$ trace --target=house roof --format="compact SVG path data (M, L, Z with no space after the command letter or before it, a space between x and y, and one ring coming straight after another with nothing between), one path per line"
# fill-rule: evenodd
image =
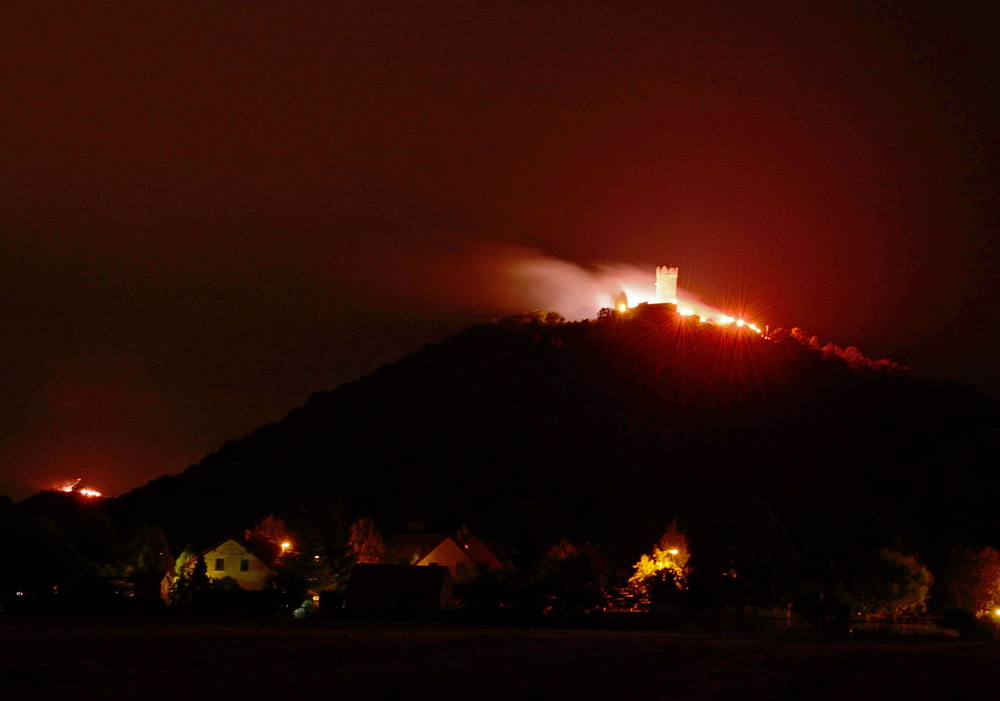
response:
M495 569L500 569L505 566L488 547L476 538L469 538L462 546L469 558L475 563Z
M417 533L405 533L396 536L390 540L388 550L393 558L413 562L420 560L440 545L448 536L441 534Z
M263 548L261 543L254 541L247 541L240 538L227 538L214 546L203 551L202 554L205 555L211 552L217 552L226 555L250 555L260 560L266 564L273 558L269 553L264 552L265 548Z
M259 542L250 542L237 538L226 538L212 547L201 550L200 554L204 557L211 553L216 553L224 555L234 555L238 556L249 555L263 562L266 566L271 567L274 561L274 556L266 552ZM187 567L193 563L196 558L191 558L184 563L182 567Z
M466 532L460 531L453 535L421 533L407 533L398 535L390 541L388 550L394 559L414 562L420 561L447 540L451 540L474 563L492 568L504 568L503 564L486 544Z

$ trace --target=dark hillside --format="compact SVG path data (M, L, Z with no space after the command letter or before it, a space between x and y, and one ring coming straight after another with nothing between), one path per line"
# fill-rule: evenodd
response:
M777 333L768 341L750 331L725 330L676 317L661 321L612 317L570 325L526 317L476 326L333 391L317 393L282 420L229 443L180 475L159 479L117 500L112 509L121 516L136 512L162 523L174 541L196 541L248 526L268 512L291 513L301 504L325 505L340 497L355 514L372 513L391 531L414 519L444 524L474 523L505 503L534 503L563 533L581 538L599 538L621 514L642 508L662 521L712 500L757 493L782 503L824 502L858 514L889 497L930 529L946 525L986 537L992 493L984 489L996 443L997 408L966 389L916 379L906 372L876 370L812 348L789 335Z

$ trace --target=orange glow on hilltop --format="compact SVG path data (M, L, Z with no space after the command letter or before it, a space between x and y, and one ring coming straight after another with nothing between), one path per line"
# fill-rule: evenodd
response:
M82 482L82 478L78 478L74 483L60 486L55 488L55 491L60 491L66 493L75 493L90 498L94 498L103 497L101 492L91 488L81 486Z

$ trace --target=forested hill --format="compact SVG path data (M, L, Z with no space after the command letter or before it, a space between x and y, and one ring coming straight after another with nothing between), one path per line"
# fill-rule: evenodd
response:
M708 502L755 494L792 508L821 508L847 514L867 512L889 502L924 528L945 528L992 540L990 466L997 447L997 407L969 389L919 379L904 370L883 369L853 353L818 348L799 333L776 332L767 340L749 330L723 329L678 317L627 317L611 314L594 321L575 323L528 315L468 329L335 390L317 393L283 419L229 443L180 475L162 477L108 505L120 518L135 514L162 524L174 542L196 542L252 525L266 513L292 514L302 505L322 507L340 498L354 515L373 515L389 533L416 519L438 527L495 522L515 504L545 515L553 535L598 539L623 515L639 510L663 521L675 513L693 513Z

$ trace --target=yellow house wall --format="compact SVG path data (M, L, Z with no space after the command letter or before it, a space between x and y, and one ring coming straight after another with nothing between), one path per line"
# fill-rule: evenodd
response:
M204 556L207 567L207 574L210 579L221 579L229 576L238 583L241 588L253 591L265 589L267 579L271 572L267 565L258 558L245 550L234 541L228 541L217 548L206 552ZM240 571L240 560L249 560L249 571ZM216 559L223 559L223 570L216 569Z

